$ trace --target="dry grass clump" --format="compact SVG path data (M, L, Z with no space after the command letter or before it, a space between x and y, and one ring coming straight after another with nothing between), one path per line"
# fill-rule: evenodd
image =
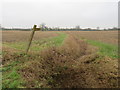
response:
M23 65L22 73L21 73L24 77L27 82L27 87L53 87L72 88L76 87L77 88L81 88L100 87L97 82L96 79L95 75L93 73L92 69L87 69L88 66L83 65L87 63L81 63L80 61L82 60L83 56L87 54L86 52L87 50L87 44L84 42L75 38L76 37L70 37L65 40L65 44L61 47L55 48L57 47L52 47L41 52L39 57L41 58L37 59L34 59L34 61L30 61ZM100 56L94 56L94 54L91 56L88 57L92 59L96 60L95 59ZM90 62L92 62L91 60Z
M117 65L118 63L116 59L112 59L108 57L103 57L96 54L92 54L90 55L86 55L78 59L76 66L79 66L83 68L84 72L85 72L83 76L86 77L87 82L88 80L88 85L92 85L90 87L105 88L114 88L118 87L118 65ZM92 75L93 77L94 78L89 78L88 73L92 73L89 75ZM90 82L93 80L94 80L94 82ZM92 83L93 85L90 84Z
M15 53L15 50L11 48L6 47L2 47L2 65L4 65L9 62L9 61L14 60L15 56L16 57L14 53Z
M26 86L29 87L49 87L56 88L60 87L65 88L100 88L117 87L117 70L116 61L111 61L111 59L106 58L102 57L95 53L95 51L90 53L90 47L83 41L79 40L72 36L70 36L65 40L65 44L63 46L59 47L52 47L45 50L41 52L38 56L40 58L33 59L35 60L30 61L23 65L23 67L21 74L25 77L23 78L27 81ZM113 62L115 63L113 66L112 64ZM92 47L91 51L93 49ZM110 63L111 67L109 65ZM111 69L108 68L110 67Z
M70 36L66 39L65 43L62 48L64 50L63 54L65 51L65 53L69 53L70 55L68 56L71 56L75 58L75 59L80 57L81 56L85 55L86 53L87 47L87 43L83 41L78 39L79 38L75 38L74 36Z
M74 64L76 59L86 54L87 44L84 42L74 38L75 37L70 37L65 40L65 44L61 47L52 47L45 50L40 53L40 58L36 60L27 62L27 64L23 66L22 72L26 72L24 73L22 73L25 78L28 82L27 86L30 87L34 87L35 83L33 84L30 83L30 81L34 80L38 80L36 81L41 82L45 84L41 84L40 87L69 87L74 87L74 83L73 86L70 85L73 83L74 82L69 82L68 81L69 78L70 79L72 80L74 76L78 71L74 68L73 67ZM71 41L71 42L69 41L70 39ZM68 84L67 86L67 82L68 82ZM31 77L29 76L32 75ZM65 84L62 84L63 83Z
M117 69L118 69L116 60L113 60L107 57L101 57L100 55L96 54L96 51L97 49L90 46L83 41L78 39L74 36L70 36L64 41L64 45L59 47L53 47L47 48L44 50L38 53L34 54L30 53L26 56L21 56L21 57L16 59L14 58L11 60L19 60L23 62L20 65L21 68L18 70L19 74L21 74L26 83L25 82L24 87L31 88L39 87L44 88L106 88L117 87L117 76L118 74Z

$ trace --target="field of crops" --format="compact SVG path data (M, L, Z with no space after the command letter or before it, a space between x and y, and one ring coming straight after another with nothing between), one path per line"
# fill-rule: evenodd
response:
M36 31L29 51L28 54L25 53L27 46L29 38L31 32L29 31L2 31L2 69L1 67L2 75L2 87L5 88L114 88L118 87L118 36L118 32L116 31L61 31Z

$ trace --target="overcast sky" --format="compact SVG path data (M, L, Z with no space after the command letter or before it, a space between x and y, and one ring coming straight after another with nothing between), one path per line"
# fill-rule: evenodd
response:
M55 27L53 26L62 27L75 27L76 25L80 25L81 28L86 28L90 27L91 28L95 28L98 26L102 28L104 28L117 27L118 23L118 1L120 0L2 0L2 13L0 16L2 19L2 26L7 27L22 27L26 28L31 27L35 24L40 25L41 23L45 23L48 27ZM1 12L1 7L0 10Z

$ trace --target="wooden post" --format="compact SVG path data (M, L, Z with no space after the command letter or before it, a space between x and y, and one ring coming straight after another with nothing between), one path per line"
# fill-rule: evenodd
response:
M35 31L39 31L40 29L41 28L37 28L36 29L37 25L34 25L32 31L31 35L30 36L28 45L26 51L26 55L28 52L32 41Z
M26 51L26 55L28 53L32 40L36 29L37 25L34 25L32 31L31 35L30 36L28 45Z

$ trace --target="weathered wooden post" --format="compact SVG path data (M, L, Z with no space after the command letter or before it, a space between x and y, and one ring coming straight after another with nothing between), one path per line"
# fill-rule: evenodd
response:
M28 45L26 51L26 55L28 52L30 47L34 34L36 30L40 30L40 28L36 28L37 26L38 25L34 25L32 31L31 35L30 36Z

